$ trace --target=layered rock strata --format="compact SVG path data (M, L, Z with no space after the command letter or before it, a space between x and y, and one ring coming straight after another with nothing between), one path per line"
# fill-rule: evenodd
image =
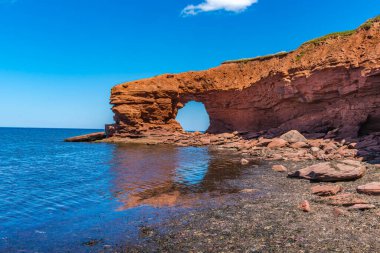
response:
M190 101L202 102L205 106L210 118L208 133L221 133L237 131L242 134L266 134L272 136L277 136L290 130L295 129L305 134L316 134L322 136L330 134L336 138L351 138L380 131L380 22L376 18L354 31L332 35L306 43L293 52L246 60L228 62L210 70L177 74L167 74L147 79L117 85L112 89L111 102L116 124L106 127L108 136L132 138L167 135L183 132L181 126L175 119L179 109Z

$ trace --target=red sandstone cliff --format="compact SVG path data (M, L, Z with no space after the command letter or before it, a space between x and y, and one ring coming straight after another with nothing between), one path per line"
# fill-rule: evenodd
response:
M380 132L380 18L376 18L354 31L332 35L306 43L293 52L243 61L226 63L210 70L172 75L168 74L152 78L117 85L112 89L111 100L116 124L107 131L117 136L143 136L156 131L182 131L181 126L174 120L180 107L192 100L203 102L210 117L210 126L207 132L216 133L237 131L244 132L255 132L264 131L276 135L292 129L307 133L326 132L336 128L338 137L356 137L359 132Z

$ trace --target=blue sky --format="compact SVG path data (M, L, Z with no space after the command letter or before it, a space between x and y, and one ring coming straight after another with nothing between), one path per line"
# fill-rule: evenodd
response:
M8 0L0 0L0 126L39 127L102 128L105 123L112 123L112 113L108 104L110 90L113 85L126 81L152 76L162 73L175 73L192 70L201 70L216 66L225 60L251 57L295 49L304 41L332 32L356 28L367 19L380 14L380 2L376 0L320 0L316 1L294 0L191 0ZM185 124L191 124L196 113L190 114L184 120ZM206 122L206 116L201 121Z

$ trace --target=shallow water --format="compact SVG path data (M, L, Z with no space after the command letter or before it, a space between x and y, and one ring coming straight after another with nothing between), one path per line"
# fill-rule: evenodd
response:
M80 143L66 143L61 140L69 137L95 131L92 130L53 129L30 129L0 128L2 139L0 143L0 252L90 252L111 249L128 241L139 240L139 227L156 222L200 205L209 204L212 197L240 190L228 181L242 176L243 170L236 157L230 154L224 154L204 148L161 146L98 144Z

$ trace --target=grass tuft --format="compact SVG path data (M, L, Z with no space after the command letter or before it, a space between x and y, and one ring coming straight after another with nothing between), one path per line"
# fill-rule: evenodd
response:
M377 16L373 18L368 20L357 29L362 29L369 30L375 22L380 22L380 15L378 16Z
M301 45L310 45L310 44L314 45L318 45L324 42L329 39L334 39L340 37L344 37L349 36L355 33L357 31L355 30L351 30L347 31L339 32L329 34L312 40L306 42Z
M235 60L229 60L222 63L222 64L237 63L245 63L253 61L260 61L272 59L272 58L285 56L291 52L287 52L283 51L281 52L279 52L279 53L262 56L260 56L252 58L246 58Z

